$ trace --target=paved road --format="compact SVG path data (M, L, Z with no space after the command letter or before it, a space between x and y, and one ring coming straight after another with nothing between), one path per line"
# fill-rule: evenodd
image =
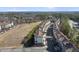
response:
M47 48L48 46L47 50L51 52L61 52L62 50L61 45L56 41L54 37L53 38L49 38L45 39L47 40ZM53 25L52 25L48 28L46 36L53 36Z

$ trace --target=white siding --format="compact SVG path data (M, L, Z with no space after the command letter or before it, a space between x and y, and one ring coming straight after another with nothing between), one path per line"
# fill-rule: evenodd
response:
M71 20L69 20L69 24L72 29L73 29L73 21Z
M2 28L0 25L0 32Z
M69 24L72 29L74 28L72 27L78 27L76 26L78 23L71 20L69 20Z
M5 24L5 28L8 28L13 26L14 24L12 23L14 22L10 23L6 25Z

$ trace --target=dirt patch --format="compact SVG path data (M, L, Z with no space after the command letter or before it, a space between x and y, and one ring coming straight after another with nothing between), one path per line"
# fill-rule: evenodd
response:
M35 22L37 23L24 24L18 25L14 28L2 34L0 34L0 47L16 47L21 46L21 43L24 37L27 36L27 35L34 27L40 23L41 22Z

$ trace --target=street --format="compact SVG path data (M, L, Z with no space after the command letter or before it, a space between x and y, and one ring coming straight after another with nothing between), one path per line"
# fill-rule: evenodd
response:
M45 39L47 40L47 50L51 52L61 52L62 50L61 46L55 39L53 35L53 25L51 25L48 29L46 35L47 36L52 36L54 38L49 38Z

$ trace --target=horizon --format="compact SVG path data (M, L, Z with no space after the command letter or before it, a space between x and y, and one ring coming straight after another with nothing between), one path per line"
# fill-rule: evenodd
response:
M77 12L79 11L79 7L0 7L0 12L74 12L72 11Z

